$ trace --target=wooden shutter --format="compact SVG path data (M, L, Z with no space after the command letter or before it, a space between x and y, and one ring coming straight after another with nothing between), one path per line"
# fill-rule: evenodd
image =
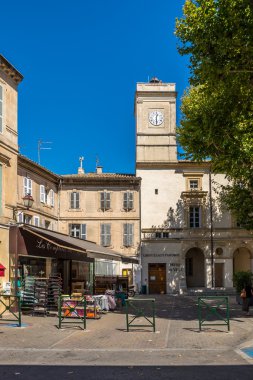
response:
M78 209L79 207L79 193L77 192L72 192L70 195L70 208L73 209Z
M49 198L50 206L54 207L54 191L51 189L49 193Z
M133 209L133 194L134 193L130 192L128 194L128 209L131 210Z
M133 193L131 192L125 192L124 194L123 207L125 210L129 210L133 209Z
M123 199L123 207L126 211L128 208L128 194L126 191L123 196L124 196Z
M70 195L70 208L73 209L74 207L74 195L73 191Z
M110 208L110 195L111 195L108 191L106 194L106 210L109 210Z
M110 246L111 244L111 225L109 224L102 224L101 227L101 245L104 246Z
M79 195L80 195L77 191L75 194L76 199L75 204L75 208L78 209L79 209Z
M40 185L40 202L45 203L45 197L46 199L45 194L45 187L44 185Z
M133 224L132 224L127 223L123 225L123 245L127 247L132 246L133 244Z
M105 192L101 192L103 193L100 193L100 208L103 210L105 210L105 197L106 193Z

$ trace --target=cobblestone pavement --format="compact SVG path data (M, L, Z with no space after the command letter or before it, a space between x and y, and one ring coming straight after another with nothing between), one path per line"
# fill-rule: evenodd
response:
M60 365L64 364L73 365L193 365L241 365L252 364L253 360L241 353L240 347L253 346L253 309L251 317L243 316L240 306L235 303L234 297L230 297L230 318L231 328L229 332L226 326L206 326L199 332L197 308L197 297L159 295L154 297L156 301L156 333L149 327L132 328L127 333L126 324L125 307L119 310L105 314L98 320L87 319L87 329L83 330L70 324L59 330L57 317L39 317L23 316L22 323L28 325L24 327L11 327L4 324L0 320L0 364L49 364ZM142 318L137 316L136 322L142 325ZM143 300L150 296L141 296Z

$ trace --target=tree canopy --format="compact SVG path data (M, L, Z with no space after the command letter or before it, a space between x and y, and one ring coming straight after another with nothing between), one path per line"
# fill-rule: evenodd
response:
M253 0L186 0L183 10L183 18L176 20L176 34L180 42L178 49L181 55L190 55L190 87L186 90L182 100L181 110L183 115L179 126L177 130L179 142L184 149L186 158L201 162L207 159L211 160L213 172L223 172L231 180L230 185L222 190L222 199L236 216L239 222L249 228L253 228Z

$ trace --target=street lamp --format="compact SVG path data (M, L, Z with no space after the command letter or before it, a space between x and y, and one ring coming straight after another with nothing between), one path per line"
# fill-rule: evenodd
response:
M31 208L33 204L34 200L31 194L29 193L27 194L22 198L25 209L27 209L27 210ZM16 215L18 210L23 210L23 208L13 207L13 219L16 220Z

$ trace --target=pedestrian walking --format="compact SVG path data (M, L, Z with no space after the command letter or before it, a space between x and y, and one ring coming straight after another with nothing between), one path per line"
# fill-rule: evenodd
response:
M250 316L249 309L251 298L253 295L253 290L251 284L247 284L242 290L241 292L241 296L243 301L242 308L243 311L245 311L247 316Z

